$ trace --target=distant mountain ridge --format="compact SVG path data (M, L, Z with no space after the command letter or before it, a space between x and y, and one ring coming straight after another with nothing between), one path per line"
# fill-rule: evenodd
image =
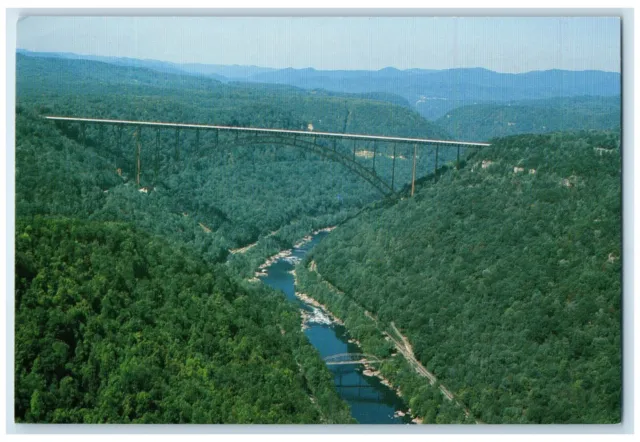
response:
M112 57L90 56L66 53L48 53L17 50L26 56L86 59L127 66L143 67L159 71L210 77L223 82L235 81L289 85L305 89L323 89L331 92L395 94L403 98L425 118L435 120L445 115L449 110L466 105L562 97L585 96L613 96L621 94L621 77L619 73L592 70L584 71L548 70L514 74L494 72L484 68L457 68L441 70L412 69L404 70L388 67L376 71L358 70L317 70L313 68L289 68L279 69L237 65L179 64L162 61Z
M611 72L595 71L568 71L558 70L536 71L520 74L497 73L483 68L460 68L435 71L413 70L404 71L388 68L377 71L319 71L312 69L296 70L291 68L257 74L249 77L247 81L288 84L307 89L324 89L341 92L363 93L372 91L394 93L405 98L426 118L435 119L445 114L448 110L465 105L492 102L577 96L611 96L620 94L620 74Z
M120 66L126 66L151 69L165 73L199 75L207 76L220 81L226 82L236 80L242 80L250 76L267 72L274 69L255 66L227 65L213 65L197 63L188 63L184 64L148 59L138 59L126 57L100 56L85 55L65 52L35 52L21 49L17 49L17 53L27 56L44 58L79 59L103 62Z
M533 134L566 131L593 130L619 130L621 125L621 96L583 96L548 98L536 100L527 100L504 103L476 104L453 109L435 122L445 129L457 139L470 140L488 140L492 138L527 133Z

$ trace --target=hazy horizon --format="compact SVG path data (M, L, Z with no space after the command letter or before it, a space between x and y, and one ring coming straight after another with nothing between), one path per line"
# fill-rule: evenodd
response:
M330 71L348 71L355 72L359 71L370 72L377 72L389 69L393 69L401 72L421 70L424 71L439 71L469 69L485 70L500 74L524 74L557 70L572 72L585 72L592 71L621 74L619 71L610 71L599 69L579 69L575 70L554 68L544 69L539 69L514 73L497 71L479 66L471 66L462 68L458 67L437 69L419 68L410 68L402 69L392 66L387 66L377 69L372 70L360 69L317 69L311 66L296 68L290 66L279 68L269 66L242 64L197 63L199 62L187 63L177 63L165 60L161 60L149 58L142 58L111 56L106 56L82 53L63 51L32 51L28 49L17 47L17 51L21 51L38 54L58 54L71 55L79 57L104 57L116 59L123 59L136 60L148 62L156 62L176 64L181 66L190 65L215 66L244 67L278 70L292 69L299 70Z
M402 70L420 69L433 70L480 68L501 73L522 73L551 70L620 72L620 20L615 17L412 17L331 17L265 17L261 18L241 17L27 17L18 23L17 48L34 52L72 53L76 55L127 58L185 64L254 66L273 69L357 70L376 71L387 68Z

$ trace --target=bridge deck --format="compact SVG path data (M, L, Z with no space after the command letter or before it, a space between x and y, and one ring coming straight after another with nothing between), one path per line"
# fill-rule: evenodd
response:
M175 123L144 121L85 118L55 116L44 116L49 120L77 122L144 126L194 129L217 130L232 131L254 133L266 133L283 134L307 136L330 137L334 138L406 143L448 145L457 146L490 147L490 143L430 139L357 134L323 132L311 131L278 129L266 128L240 127L213 125L182 123Z
M329 366L338 365L348 365L369 364L375 364L383 362L379 360L356 360L354 361L350 361L330 362L332 361L325 362L325 365Z

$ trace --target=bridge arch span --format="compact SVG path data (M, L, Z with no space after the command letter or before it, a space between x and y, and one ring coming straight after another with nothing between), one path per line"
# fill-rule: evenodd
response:
M289 137L275 137L271 136L265 137L259 136L246 139L240 138L236 141L232 140L220 142L220 146L227 146L239 147L256 145L273 144L304 149L313 153L319 156L341 164L364 180L370 184L384 195L389 197L393 192L391 186L373 171L367 168L343 153L315 142L298 139L293 139Z

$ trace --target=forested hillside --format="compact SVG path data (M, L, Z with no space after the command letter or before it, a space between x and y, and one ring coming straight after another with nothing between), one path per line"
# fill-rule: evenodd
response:
M149 193L140 193L134 183L135 159L134 128L124 130L119 151L116 131L87 126L85 148L78 125L58 126L39 118L45 114L140 120L190 122L229 125L305 129L312 123L314 130L392 135L448 137L446 133L408 109L382 101L302 91L280 85L224 85L209 79L161 73L91 61L25 57L18 54L18 114L17 119L18 215L42 213L87 217L98 220L128 220L147 230L189 243L213 260L222 261L230 248L245 245L290 224L296 225L275 236L285 246L314 228L336 223L367 203L381 197L377 190L339 165L297 148L269 145L234 146L233 136L220 136L220 145L215 144L214 132L202 132L197 154L195 131L181 131L176 152L174 130L156 131L143 129L140 138L143 147L141 185L153 187ZM397 160L396 185L411 178L410 160ZM381 155L377 163L382 173L389 174L390 158ZM364 152L373 148L363 142L356 147ZM418 165L424 171L429 159L425 156ZM156 135L159 139L159 160L156 164Z
M37 217L30 219L19 218L16 230L16 287L15 416L17 422L98 423L350 423L348 407L339 400L331 385L331 376L299 330L299 315L277 295L265 290L244 290L220 270L185 249L122 223L108 223Z
M144 146L141 190L134 180L134 130L124 130L119 150L116 131L87 127L85 140L78 125L57 125L41 118L48 114L298 128L313 124L320 130L412 134L438 130L410 110L377 100L302 92L284 86L226 86L211 80L78 60L35 59L18 56L16 130L16 419L21 422L351 423L348 407L332 388L332 376L300 331L300 315L280 296L236 281L249 262L220 267L231 247L243 245L276 230L271 247L286 247L313 229L337 223L380 195L369 185L332 163L297 149L274 146L234 146L233 139L222 139L218 146L205 134L196 153L195 133L180 133L176 158L174 131L159 133L159 162L149 155L157 134L148 131L138 134Z
M313 250L306 264L343 295L336 308L354 302L386 328L393 321L409 339L417 357L477 419L487 423L612 423L620 421L621 387L621 160L618 133L583 132L570 134L524 135L497 139L490 149L479 151L462 170L445 172L436 184L429 182L419 186L414 198L406 197L371 208L344 224ZM417 389L403 392L409 398L416 396Z
M620 96L582 96L522 101L510 103L477 104L460 107L452 110L436 121L457 139L474 141L527 133L546 133L564 131L591 130L619 130L621 123L621 105Z
M348 407L333 390L331 374L300 331L299 313L267 290L241 286L236 280L252 271L255 261L291 244L314 229L336 224L380 196L374 188L340 166L299 149L268 145L235 145L233 136L214 141L212 132L202 134L198 148L195 132L182 131L176 140L174 131L118 130L88 126L83 137L80 125L51 123L41 117L48 114L102 118L189 122L300 129L312 124L318 130L410 135L433 133L446 134L411 111L379 99L304 91L280 85L224 85L214 80L83 60L41 59L18 55L16 127L16 420L23 422L351 423ZM248 258L238 255L222 266L230 250L271 234L269 241ZM143 145L141 184L135 183L135 135Z
M390 360L381 370L402 386L405 399L427 422L546 423L604 423L620 421L620 152L618 131L514 136L494 140L492 147L464 157L461 170L448 167L437 177L420 178L414 198L406 189L412 173L412 146L352 141L336 145L387 180L393 175L401 196L382 200L378 190L342 166L300 148L243 141L228 133L141 129L54 123L42 115L57 115L437 138L481 138L520 131L619 127L619 98L581 98L523 103L509 107L470 107L453 110L445 129L424 119L392 92L348 89L349 93L299 89L285 84L223 83L207 76L76 59L18 56L16 127L16 419L21 422L351 423L349 409L332 388L332 376L300 330L300 313L268 289L242 281L264 259L318 228L340 224L312 253L298 275L300 284L319 285L341 299L337 309L358 338L370 336L363 348ZM410 339L416 358L445 384L463 406L447 401L399 357L391 360L392 346L379 332L394 324ZM433 171L434 148L420 148L416 166L418 177ZM590 73L592 81L575 87L611 88L610 76ZM458 71L453 79L494 78L491 73ZM440 148L439 165L455 159L455 149ZM136 139L142 147L140 184L136 183ZM246 254L237 249L259 242ZM533 85L547 77L533 75ZM389 69L382 77L401 75ZM561 84L565 74L552 73Z

